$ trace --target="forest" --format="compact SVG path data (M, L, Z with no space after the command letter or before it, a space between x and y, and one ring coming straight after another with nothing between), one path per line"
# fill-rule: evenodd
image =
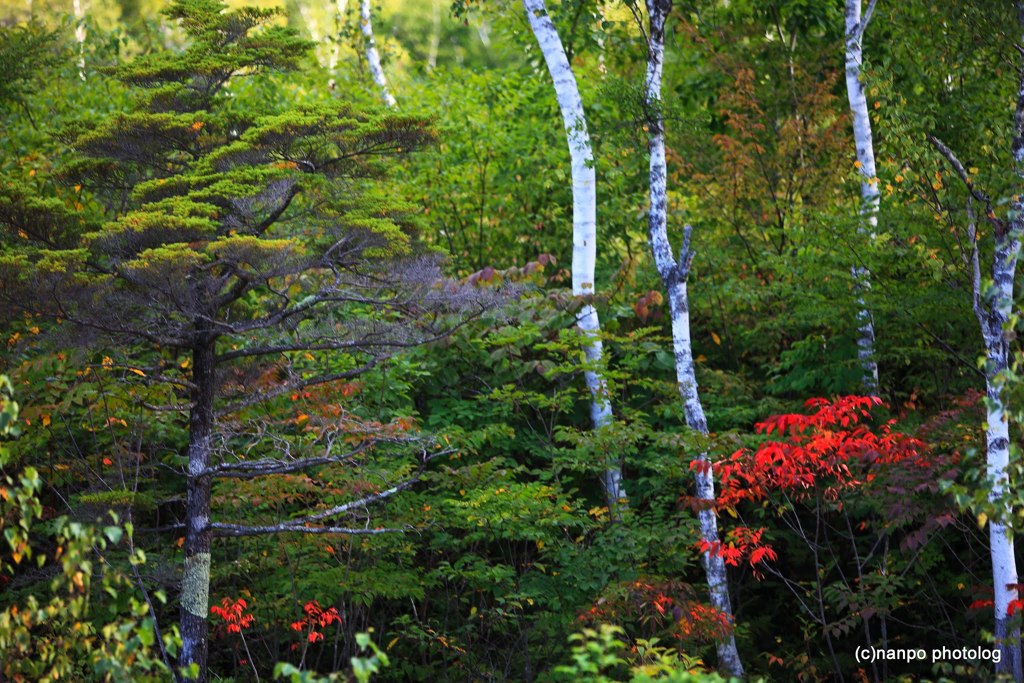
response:
M1018 579L1015 528L1024 525L1024 320L1015 276L1024 228L1024 2L974 0L0 0L0 675L2 682L521 681L526 683L1024 681L1021 653L1024 583Z

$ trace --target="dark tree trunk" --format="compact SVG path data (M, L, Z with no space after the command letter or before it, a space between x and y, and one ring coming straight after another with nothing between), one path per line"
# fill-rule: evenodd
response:
M211 502L211 478L206 472L210 464L211 448L214 425L214 398L216 389L214 371L214 344L211 338L200 339L193 349L193 390L189 426L189 439L184 573L181 588L181 625L182 648L179 663L183 668L197 664L199 671L197 681L204 683L207 679L209 591L211 548L210 510Z

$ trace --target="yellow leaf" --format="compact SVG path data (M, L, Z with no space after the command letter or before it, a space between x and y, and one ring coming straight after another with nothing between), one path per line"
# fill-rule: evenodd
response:
M49 414L44 414L41 419L42 424L44 427L48 427L51 423L51 419Z
M716 345L721 345L721 340L719 336L715 332L711 332L711 336L713 341Z
M983 512L979 512L977 516L977 522L979 529L983 529L987 521L987 514Z
M144 372L136 368L129 368L129 371L140 376L144 377L146 376Z

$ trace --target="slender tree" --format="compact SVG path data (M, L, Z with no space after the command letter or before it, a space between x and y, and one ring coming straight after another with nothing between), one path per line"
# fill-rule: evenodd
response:
M227 12L217 0L177 0L166 13L181 22L192 43L182 54L156 53L117 68L114 76L136 93L132 110L62 134L76 155L57 175L76 195L73 201L36 195L36 186L14 179L0 181L0 228L5 247L0 259L0 298L6 310L48 315L80 331L80 340L121 348L133 374L163 389L164 409L188 414L184 564L181 583L181 666L197 668L200 682L207 679L210 564L212 538L276 532L321 533L381 533L362 518L365 507L409 487L417 478L416 469L405 468L357 499L282 521L246 525L215 521L210 494L215 478L247 479L358 463L374 443L412 443L385 430L371 429L351 449L335 436L353 425L341 423L320 429L317 454L274 448L262 458L245 458L227 424L245 422L248 409L305 387L329 385L357 376L397 350L443 334L460 289L442 283L435 258L418 254L403 210L379 199L361 198L362 180L387 170L380 158L418 147L435 136L421 118L362 114L339 102L260 114L277 103L259 100L260 88L247 90L239 76L294 68L311 45L286 28L271 26L277 11L250 9Z
M986 468L989 488L988 497L993 513L988 522L993 586L994 634L1001 651L1001 659L996 665L996 672L1012 675L1017 682L1023 679L1020 626L1010 615L1011 607L1020 597L1014 542L1013 510L1010 502L1013 486L1010 464L1011 446L1008 420L1010 411L1004 386L1010 370L1012 334L1011 316L1014 304L1014 287L1018 260L1024 233L1024 61L1018 67L1017 97L1013 121L1011 151L1014 167L1014 188L1006 218L999 217L990 196L977 186L955 152L934 134L927 135L928 141L950 166L967 189L967 243L971 245L969 260L972 284L972 308L980 326L985 352L984 372L986 387ZM982 281L977 228L974 207L975 201L981 205L985 219L991 224L993 243L990 286ZM1024 2L1015 4L1019 31L1024 32Z
M691 339L687 282L693 255L691 247L691 227L686 225L678 260L674 256L667 232L667 179L664 119L661 96L666 20L672 8L672 0L648 0L647 5L649 22L644 111L648 134L650 201L648 220L649 238L656 266L668 296L677 382L688 427L702 435L708 435L708 427L696 381ZM718 532L714 508L715 490L712 470L706 453L699 453L695 469L697 511L702 539L717 548ZM722 555L708 551L703 554L703 561L712 605L731 619L733 614L729 595L726 565ZM735 676L743 676L743 668L732 633L717 644L717 652L722 669Z
M595 292L595 268L597 235L596 212L596 178L593 155L582 102L577 83L556 28L548 14L543 0L522 0L529 23L539 46L552 79L566 134L570 154L573 202L573 243L572 278L574 295L587 298L577 317L577 323L585 338L584 352L589 366L585 373L585 380L591 394L591 415L594 428L599 430L612 422L613 415L605 381L599 370L603 352L598 313L589 299ZM602 481L609 507L614 510L625 497L620 464L608 460Z
M75 21L75 29L74 31L75 39L78 45L78 59L79 77L82 81L86 80L85 66L85 45L87 36L86 19L87 10L84 4L84 0L73 0L73 10Z
M997 672L1010 673L1017 682L1022 678L1020 631L1009 616L1010 604L1019 599L1018 574L1015 557L1012 509L1008 499L1011 489L1009 464L1010 454L1008 408L1003 389L1011 358L1009 321L1013 305L1013 290L1024 225L1024 190L1015 195L1009 217L1005 220L996 217L990 197L974 185L968 173L954 152L934 135L928 135L929 142L944 157L969 190L967 241L972 246L970 256L973 310L980 326L985 351L987 474L989 482L989 500L996 512L988 521L993 581L995 636L1002 652L1001 660L996 666ZM993 230L994 250L991 267L992 287L984 288L981 273L977 229L973 204L980 201ZM1013 155L1016 175L1022 188L1024 179L1024 77L1022 77L1014 120ZM1020 16L1024 27L1024 10Z
M395 107L397 103L394 97L390 92L377 49L371 19L371 0L360 0L360 24L364 39L366 57L373 80L379 89L383 102L390 107Z
M859 234L865 237L872 237L876 228L880 200L871 125L863 83L860 78L863 59L863 37L877 0L871 0L863 14L861 0L846 0L845 11L845 64L846 86L852 120L857 160L861 177L861 198ZM878 370L875 355L875 333L873 319L865 301L864 294L870 287L870 273L862 264L853 265L852 271L858 295L858 354L862 370L862 385L865 391L872 395L878 392Z

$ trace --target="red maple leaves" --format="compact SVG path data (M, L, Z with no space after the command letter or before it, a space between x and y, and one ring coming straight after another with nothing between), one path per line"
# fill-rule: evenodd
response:
M336 608L332 606L324 610L316 599L306 603L303 607L305 615L302 619L291 623L291 629L304 634L309 644L324 640L323 631L316 630L342 621Z
M225 596L219 605L210 606L210 613L222 620L215 625L215 636L221 631L231 634L240 634L243 629L247 629L254 623L255 619L253 615L245 612L248 606L246 601L242 598L235 600Z
M720 492L715 503L717 509L733 510L739 503L764 501L774 494L783 493L788 501L800 501L820 494L826 500L837 501L843 491L859 487L873 481L879 468L901 463L924 467L930 464L922 455L926 448L920 440L892 430L895 420L890 420L874 429L864 422L871 418L871 410L884 404L878 397L846 396L833 399L814 398L807 401L805 407L814 411L809 414L784 414L773 416L754 426L759 434L776 435L778 439L764 443L755 451L741 449L712 466L720 484ZM724 541L701 539L698 543L698 550L722 556L727 564L738 566L746 559L751 566L776 559L776 552L761 541L764 530L740 526L729 531ZM691 464L691 469L708 468L707 462L698 460Z

